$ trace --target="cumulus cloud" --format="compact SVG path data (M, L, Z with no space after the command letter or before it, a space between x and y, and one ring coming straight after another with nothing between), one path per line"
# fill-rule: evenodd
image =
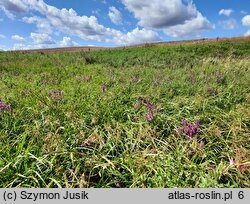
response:
M109 12L108 15L111 21L115 24L120 24L122 21L122 15L120 11L113 6L109 8Z
M16 35L12 35L12 37L10 37L14 40L19 41L25 41L25 40L22 36Z
M26 4L28 4L30 9L35 11L39 13L43 16L42 18L37 16L29 17L24 17L23 20L28 23L35 23L38 29L38 32L43 29L47 30L47 33L51 33L51 29L64 33L68 35L75 35L85 40L89 40L104 41L108 38L111 38L116 35L119 31L109 28L107 28L100 24L95 16L89 16L91 17L84 16L80 16L72 9L68 10L64 8L63 9L59 9L53 6L48 5L42 0L38 1L34 0L25 0Z
M142 2L131 0L122 0L122 1L129 11L130 11L134 14L135 18L139 20L139 24L142 26L154 28L160 28L184 23L187 20L195 17L197 12L196 8L195 7L192 3L187 4L189 5L184 5L181 0L145 0Z
M233 10L231 9L222 9L219 11L219 15L221 15L230 16L233 12Z
M25 0L1 0L0 5L4 7L7 10L11 12L22 13L26 12L28 11L28 7L26 3L25 4Z
M59 45L63 47L71 47L79 45L79 44L73 41L72 41L70 37L63 37L63 40L59 42Z
M200 36L200 34L214 28L215 26L211 24L208 20L199 13L198 13L196 18L189 20L188 20L183 24L181 24L164 29L164 33L173 37L185 37L196 36Z
M250 28L250 15L247 15L243 17L242 20L242 25L245 26L249 26Z
M148 30L144 28L143 29L139 29L138 27L136 28L130 32L126 33L127 34L121 33L114 38L115 43L118 44L128 45L144 43L156 41L159 41L160 39L160 37L157 32L151 31L153 30Z
M48 34L44 33L31 33L30 36L34 43L34 44L39 45L48 45L55 44L55 40L54 42L51 37Z
M61 47L70 47L79 45L76 42L72 41L70 37L64 37L61 41L57 42L53 41L51 37L49 35L45 34L35 33L31 33L31 35L30 35L33 41L33 43L21 44L23 43L16 43L12 48L12 50L23 50L34 49L38 49L51 48L60 46Z
M23 21L27 23L35 23L39 31L46 31L46 33L51 33L52 28L55 30L66 34L79 36L81 38L85 40L91 40L104 41L106 37L111 37L115 35L117 31L113 29L104 27L103 25L99 24L97 18L94 16L86 17L88 16L80 16L72 9L68 10L64 8L63 9L59 9L53 6L48 5L42 0L3 0L3 3L1 0L1 7L9 17L13 17L13 12L20 12L34 11L39 13L42 17L35 16L29 17L24 17Z
M199 12L191 0L187 4L187 1L177 0L145 0L142 2L131 0L122 0L123 3L129 11L133 13L135 18L139 20L139 24L147 28L163 30L167 34L174 37L185 37L194 35L198 35L202 32L212 29L214 26Z
M41 46L53 44L55 43L50 36L56 32L71 36L77 36L84 40L93 40L101 42L113 42L117 44L136 44L145 42L158 41L160 38L156 31L163 31L167 34L176 37L183 37L197 35L214 27L196 8L192 1L182 0L145 0L141 2L130 0L122 0L123 3L128 10L133 13L142 29L136 28L129 32L125 33L118 30L106 27L98 22L97 18L94 16L79 16L76 11L72 9L59 9L53 6L47 4L42 0L2 0L0 5L7 15L14 15L17 13L26 13L26 17L22 18L23 21L30 24L35 24L37 28L36 32L31 33L31 37L36 46L41 45ZM110 7L110 15L114 23L118 23L122 21L121 13L114 7ZM61 42L61 44L65 44L70 43L71 39L65 38Z
M52 33L51 30L55 30L68 35L74 35L79 37L85 40L93 40L105 42L114 42L117 44L127 44L138 43L146 41L149 42L158 39L158 35L156 32L146 29L141 30L137 28L130 32L126 33L122 33L121 31L110 28L105 27L99 23L95 16L86 17L88 16L80 16L72 9L59 9L53 6L48 5L42 0L38 1L34 0L25 0L29 6L29 8L38 12L44 16L44 18L36 16L28 17L24 17L23 21L27 23L35 23L38 29L38 33L41 29L41 31L47 30L46 34L32 33L31 37L36 44L42 44L41 42L51 43L53 42L51 38L48 38L50 33ZM66 44L71 41L67 38L63 39L60 44ZM132 35L138 35L139 33L146 36L138 36L138 40L133 39ZM114 12L115 11L113 8L109 8ZM116 22L121 19L117 18ZM128 38L124 36L128 36L129 40Z
M6 15L8 17L12 19L16 18L14 14L19 13L24 13L28 11L28 6L25 2L25 0L1 0L0 3L0 8Z
M41 18L37 16L33 16L31 17L23 17L22 20L26 23L30 24L35 23L37 28L37 32L47 33L48 34L52 33L52 29L53 30L50 24L47 19Z
M242 20L242 25L248 27L249 27L249 29L245 34L245 36L249 36L250 34L250 15L247 15L243 17Z
M233 30L233 29L237 28L238 24L237 26L237 21L234 19L230 19L223 21L219 21L219 25L220 25L225 29L229 30Z

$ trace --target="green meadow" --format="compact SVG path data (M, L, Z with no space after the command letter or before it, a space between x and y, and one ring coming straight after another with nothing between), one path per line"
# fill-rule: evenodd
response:
M47 187L87 188L91 187L112 188L154 188L225 187L250 187L250 76L250 41L230 41L206 44L180 45L161 47L147 45L137 48L71 53L46 53L0 52L0 187Z

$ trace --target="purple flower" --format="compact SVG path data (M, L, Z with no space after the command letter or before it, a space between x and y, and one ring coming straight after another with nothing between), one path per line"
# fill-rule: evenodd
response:
M149 100L147 103L147 107L148 111L152 112L153 107L151 102Z
M200 121L198 120L196 120L196 128L199 129L200 127Z
M152 120L154 116L153 115L153 106L151 102L149 100L147 103L147 107L148 111L145 117L145 118L147 121L151 121Z
M148 121L154 120L152 119L154 118L153 111L153 107L152 102L143 97L139 97L139 99L141 102L142 103L135 105L137 106L134 106L136 110L138 105L138 107L142 107L140 106L142 105L146 106L147 110L147 112L145 116L145 120Z
M11 112L11 107L7 104L6 103L4 107L7 112Z
M250 167L250 163L248 162L244 164L241 164L237 165L237 168L241 169L248 168Z
M208 87L207 90L207 92L211 95L212 95L216 92L215 91L212 87Z
M178 128L176 132L178 136L179 135L184 133L184 128L180 128L182 127Z
M152 112L148 112L145 116L145 120L148 121L154 120L153 119L153 113Z
M185 119L182 120L182 125L187 126L188 125L188 121Z
M232 159L230 159L230 165L232 165L236 164L236 160Z
M140 79L136 76L131 76L130 79L132 82L138 82L139 80Z
M102 93L106 93L106 86L104 82L101 84L101 89Z
M199 134L200 122L201 121L197 120L195 126L190 123L185 119L183 119L182 122L183 127L177 128L179 129L175 132L180 135L183 134L185 134L187 136L187 140L189 140L194 136L197 134Z
M7 112L11 112L11 108L7 103L3 103L2 98L0 98L0 112L7 111Z
M48 96L52 99L58 101L62 100L64 96L64 91L62 90L51 90L48 92Z
M215 167L214 165L210 165L210 169L213 169L214 171Z
M240 164L236 166L238 167L237 168L241 169L245 168L245 166L241 164Z

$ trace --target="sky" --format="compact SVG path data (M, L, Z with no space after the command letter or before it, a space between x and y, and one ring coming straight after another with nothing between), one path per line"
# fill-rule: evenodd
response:
M228 37L250 35L250 0L142 0L0 0L0 50L14 50L79 46L96 46L109 47L130 45L144 43L165 41L184 40L202 38Z

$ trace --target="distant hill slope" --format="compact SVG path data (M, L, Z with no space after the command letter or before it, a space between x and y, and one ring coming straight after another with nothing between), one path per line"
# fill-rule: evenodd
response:
M106 50L121 49L134 48L139 47L158 46L169 46L173 45L190 44L196 44L213 43L218 42L237 41L250 41L250 36L241 36L243 37L223 38L205 38L193 40L173 41L168 42L148 43L141 44L128 46L110 47L90 47L86 46L82 47L74 47L54 48L42 49L24 50L20 50L18 51L25 52L33 52L31 53L41 52L48 53L53 52L79 52L84 51L86 52L91 51Z

